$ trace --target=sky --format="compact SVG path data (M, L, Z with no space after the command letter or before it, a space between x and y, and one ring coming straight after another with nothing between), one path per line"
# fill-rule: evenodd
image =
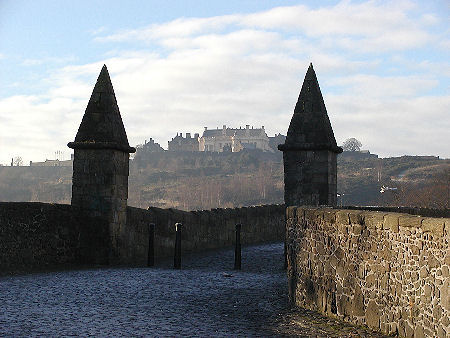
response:
M383 157L410 155L434 155L450 159L450 2L445 0L413 1L368 1L182 0L121 1L117 0L0 0L0 164L9 165L13 157L21 156L25 163L55 159L58 150L60 159L71 158L67 142L73 141L102 65L107 64L130 144L136 146L151 138L167 149L167 142L179 132L201 133L205 128L251 126L258 128L264 126L269 136L279 133L286 134L308 65L313 63L338 145L353 136L361 141L364 148Z

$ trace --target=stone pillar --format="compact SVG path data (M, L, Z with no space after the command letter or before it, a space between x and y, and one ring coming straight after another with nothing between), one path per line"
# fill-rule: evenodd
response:
M72 193L72 206L92 216L100 217L106 221L109 227L110 244L109 263L117 262L120 258L120 234L126 223L126 214L128 191L129 159L129 153L136 150L129 146L127 138L108 72L105 65L100 74L87 107L74 142L70 142L68 146L74 150Z
M328 205L332 206L336 205L337 183L337 158L336 153L326 150L293 150L283 150L284 174L284 181L285 187L284 192L285 202L286 206L317 205Z
M285 195L285 206L317 205L336 205L337 196L337 154L343 151L337 146L317 79L311 63L307 73L294 112L288 131L285 143L278 146L279 150L283 151Z

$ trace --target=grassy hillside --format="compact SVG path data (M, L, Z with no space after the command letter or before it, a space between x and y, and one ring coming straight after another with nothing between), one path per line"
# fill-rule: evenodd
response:
M450 160L444 160L430 156L406 156L382 159L373 157L356 158L344 155L338 156L338 191L343 195L339 203L346 205L380 205L413 206L440 208L448 208L448 195L450 175ZM381 186L390 188L381 193ZM428 196L433 191L435 196Z
M270 154L257 151L247 151L238 153L184 153L168 152L154 153L138 152L130 165L129 194L129 205L145 208L149 206L170 207L188 210L253 205L283 202L283 166L281 153ZM375 156L346 153L338 156L338 191L341 196L337 203L344 205L394 205L448 208L450 171L450 160L444 160L433 157L408 156L380 159ZM68 167L0 167L0 201L36 201L62 203L70 203L72 169ZM390 188L380 194L381 186Z
M282 154L273 154L256 151L244 151L237 153L174 153L168 152L144 154L137 154L130 168L130 185L129 204L140 207L146 207L150 205L162 207L173 207L187 210L275 203L281 203L283 198Z

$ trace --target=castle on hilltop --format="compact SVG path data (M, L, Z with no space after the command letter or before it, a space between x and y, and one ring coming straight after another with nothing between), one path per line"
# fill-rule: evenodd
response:
M268 152L275 152L278 144L284 142L285 137L279 134L269 138L263 126L260 128L254 128L247 124L245 128L230 128L225 125L220 129L208 129L206 126L201 138L197 132L192 138L190 133L186 133L186 137L183 137L182 133L178 133L172 140L168 142L168 151L189 151L212 152L238 152L244 150L260 150Z

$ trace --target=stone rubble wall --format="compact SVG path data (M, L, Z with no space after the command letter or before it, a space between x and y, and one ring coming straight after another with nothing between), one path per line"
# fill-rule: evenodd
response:
M126 213L128 193L129 153L111 149L75 149L73 166L72 193L72 198L71 202L72 206L81 208L91 216L102 217L109 222L109 232L111 245L110 262L115 264L117 257L117 250L116 245L118 233L122 225L126 223Z
M336 153L328 150L292 150L283 152L284 172L284 193L286 205L336 205L337 159Z
M450 299L449 295L450 281L449 273L450 261L449 239L450 225L450 218L433 218L381 211L347 210L301 207L288 207L287 212L286 232L287 242L289 297L292 304L310 309L357 324L363 324L387 334L397 333L402 337L450 337Z
M92 217L88 217L81 212L73 209L70 205L52 204L28 202L0 202L0 274L15 272L39 271L73 265L98 264L107 264L108 250L108 227L106 221Z
M119 229L119 234L111 244L110 228L108 220L83 213L78 209L69 205L28 202L0 202L0 273L40 271L81 266L94 266L98 264L119 264L141 266L146 264L148 255L149 223L155 223L155 260L172 256L174 251L175 223L180 221L184 225L182 235L182 253L193 252L230 246L234 244L236 223L242 223L241 237L243 245L257 243L280 241L284 239L285 217L285 209L283 205L272 205L231 209L218 209L188 212L172 209L149 208L149 210L127 207L127 223ZM110 255L111 249L117 250L117 256L112 262Z
M280 241L284 241L285 217L285 205L263 205L265 206L218 209L195 211L184 211L173 209L164 209L151 207L147 210L131 207L127 208L127 226L121 231L120 254L121 263L142 265L146 264L148 252L149 224L155 223L155 259L173 256L174 252L175 230L175 223L182 223L182 253L196 252L232 246L235 240L235 224L242 223L241 236L241 245Z

